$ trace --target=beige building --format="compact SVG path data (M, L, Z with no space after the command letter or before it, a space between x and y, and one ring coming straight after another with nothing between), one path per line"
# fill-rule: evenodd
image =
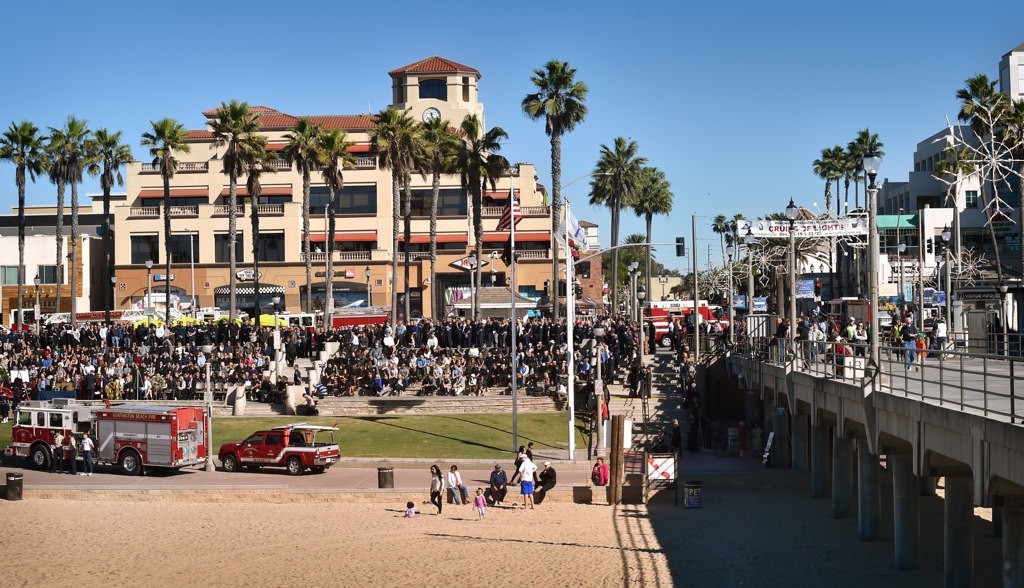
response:
M335 253L335 308L362 305L390 306L392 289L406 292L401 267L398 276L391 277L392 214L390 170L380 169L368 138L374 120L368 114L307 116L325 129L344 129L353 145L357 168L344 171L344 188L339 196ZM181 163L171 183L172 292L185 301L195 296L197 306L228 306L228 179L222 168L223 149L215 146L209 124L217 111L205 111L205 127L188 132L191 153L177 153ZM457 176L442 176L439 209L437 283L429 284L429 225L430 179L413 175L412 243L401 243L399 254L407 250L411 261L409 293L413 316L431 316L430 299L435 296L448 310L469 294L470 273L449 265L470 253L474 245L471 208ZM260 218L258 256L261 312L272 312L272 297L280 295L287 311L300 311L306 298L302 224L302 176L284 161L275 162L276 173L263 175L263 192L257 205ZM484 194L483 213L485 266L483 270L484 287L491 286L491 267L495 268L494 284L506 284L507 267L487 254L501 251L508 234L494 231L513 182L525 216L517 229L519 294L538 300L550 273L550 210L532 164L515 165L509 177L502 178L496 190ZM140 306L147 287L146 259L153 260L153 278L164 275L163 192L161 177L153 164L139 161L128 165L126 201L115 209L116 273L119 279L117 307ZM468 114L484 115L478 96L479 71L442 58L432 57L392 71L392 107L408 110L417 121L438 115L456 127ZM251 314L255 311L252 233L250 219L252 207L241 179L239 189L237 259L238 271L237 306ZM312 174L311 223L314 307L323 305L327 191L320 175ZM260 106L261 122L271 150L279 152L285 146L285 136L301 117ZM162 292L165 283L156 280L154 290Z

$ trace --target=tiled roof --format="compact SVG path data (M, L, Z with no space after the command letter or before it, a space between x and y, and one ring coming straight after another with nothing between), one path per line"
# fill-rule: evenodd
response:
M363 130L372 129L375 125L374 116L367 114L357 114L355 115L305 115L310 121L326 129ZM289 129L297 123L300 117L283 113L267 107L259 106L251 108L251 111L261 113L260 119L261 129ZM189 130L186 140L208 140L214 138L213 133L207 130ZM215 115L217 111L212 110L202 113L208 117ZM278 150L272 146L270 150Z
M591 228L598 227L598 225L588 221L583 220L579 221L580 226L584 228Z
M478 70L452 61L438 56L433 56L414 63L391 71L390 75L406 73L453 73L462 72L480 74Z
M262 128L289 128L293 126L298 122L298 118L285 114L274 112L274 113L262 115L259 120Z
M186 135L185 140L209 139L213 139L213 133L209 131L205 130L189 130Z
M366 114L360 114L356 115L312 115L308 116L311 122L317 124L326 129L369 129L375 127L374 116Z
M263 106L250 106L250 112L267 113L273 113L278 111L271 108ZM202 112L205 117L211 117L216 116L220 109L219 107Z

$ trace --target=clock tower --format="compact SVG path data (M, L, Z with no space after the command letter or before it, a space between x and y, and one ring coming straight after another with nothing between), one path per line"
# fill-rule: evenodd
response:
M478 102L478 83L481 76L479 70L436 56L388 72L393 82L393 98L391 106L398 110L409 110L414 120L427 121L436 118L449 120L453 127L457 127L467 115L477 114L484 123L484 106Z

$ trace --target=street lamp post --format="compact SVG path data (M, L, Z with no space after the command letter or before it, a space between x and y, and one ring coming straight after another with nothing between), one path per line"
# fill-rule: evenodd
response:
M490 259L490 280L492 288L496 286L496 261L500 258L500 254L496 251L492 251L487 255Z
M111 283L112 292L111 305L111 311L115 311L117 305L116 301L117 295L117 283L118 279L116 275L111 275L110 279Z
M272 300L274 308L274 325L275 329L274 336L274 346L275 378L274 382L276 386L280 376L281 348L281 341L279 325L279 307L281 300L280 295L273 295Z
M146 302L145 304L147 317L153 314L148 310L153 307L152 294L152 275L151 271L154 264L153 259L147 259L145 263L147 270L147 283Z
M797 325L796 314L796 264L795 241L795 223L799 210L792 198L785 210L785 215L789 222L789 264L790 298L789 311L790 319L789 338L790 346L795 358L796 348L796 329Z
M636 282L638 275L639 262L633 261L628 266L631 282L631 290L630 290L632 297L630 309L630 315L634 321L637 315L636 292Z
M35 298L33 310L34 314L33 318L35 325L35 332L38 337L40 329L40 321L39 288L41 281L40 277L37 275L33 280L35 288ZM19 313L23 312L19 308Z
M743 239L747 247L748 262L747 267L748 272L747 277L747 310L748 314L753 312L754 283L753 274L753 259L752 246L757 242L757 238L753 235L752 231L749 227L747 233Z
M638 317L640 353L639 356L641 365L643 362L643 356L645 349L645 325L643 319L643 301L645 300L647 293L643 285L639 285L636 292L639 318Z
M900 317L900 321L902 321L904 317L906 309L905 298L905 294L904 265L902 257L906 250L906 245L900 241L897 246L898 256L897 254L897 259L899 275L899 287Z
M661 299L664 300L666 299L665 287L668 281L668 276L665 274L661 274L658 279L660 283L662 288L662 292Z
M728 317L728 339L730 346L734 343L733 333L735 317L734 302L734 290L733 275L732 271L733 267L733 256L737 249L733 245L729 245L726 249L728 258L727 273L729 284Z
M372 306L371 272L371 267L367 266L364 271L365 279L366 277L367 299L367 307Z
M947 327L952 335L954 325L952 320L951 307L952 296L951 287L950 256L950 249L952 233L948 224L943 230L941 234L943 245L945 288L946 301L945 306L945 320L948 322Z
M1005 282L998 285L998 290L1000 293L1000 318L1002 331L1003 347L1003 355L1009 355L1009 345L1007 319L1006 297L1008 290L1008 286Z
M878 187L876 183L876 177L882 161L880 156L870 151L863 159L863 169L868 174L869 184L866 189L869 203L868 214L869 233L868 237L869 253L867 257L868 267L868 278L870 325L869 335L870 359L876 372L879 365L879 349L878 260L880 256L880 250L877 220L877 199Z

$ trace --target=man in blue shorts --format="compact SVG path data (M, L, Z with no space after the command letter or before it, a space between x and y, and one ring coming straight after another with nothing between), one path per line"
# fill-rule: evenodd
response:
M526 508L528 504L530 509L534 509L534 503L533 499L535 474L537 467L529 457L524 457L523 461L520 466L519 471L521 478L521 482L520 486L524 501L523 507Z

